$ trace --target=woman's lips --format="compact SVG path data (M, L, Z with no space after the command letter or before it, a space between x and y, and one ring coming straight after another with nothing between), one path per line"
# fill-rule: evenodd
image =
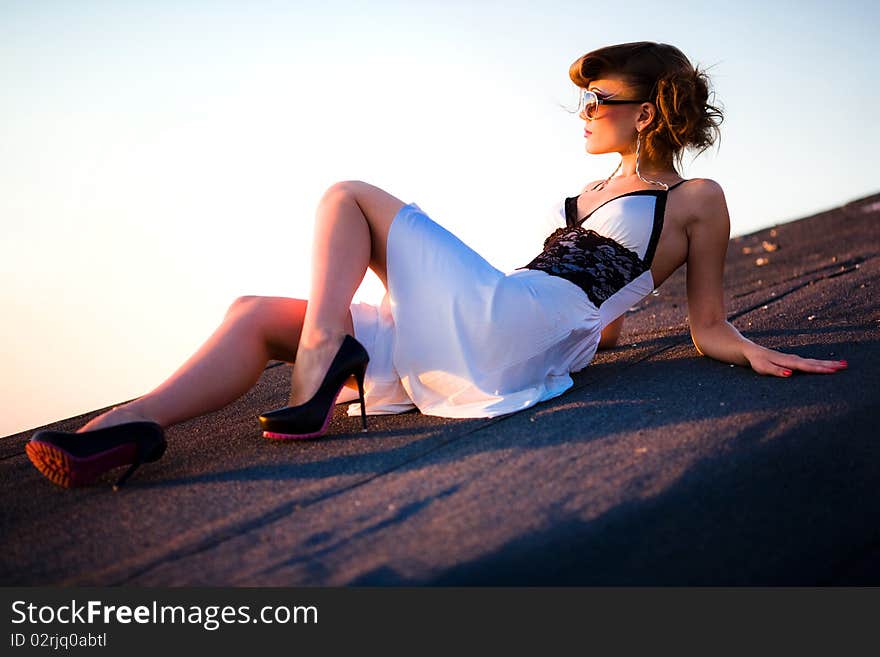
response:
M587 137L589 137L592 133L590 131L586 130L584 132L584 136Z

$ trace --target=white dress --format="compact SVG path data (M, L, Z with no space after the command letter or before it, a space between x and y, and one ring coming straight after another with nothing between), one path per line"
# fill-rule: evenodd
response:
M450 232L435 222L413 202L402 207L392 222L387 242L387 291L378 306L362 302L350 304L355 336L371 355L364 380L366 413L371 415L400 413L417 408L422 414L453 418L493 417L519 411L562 394L574 384L569 374L587 366L595 354L604 322L597 307L580 287L568 280L536 269L518 269L508 273L501 272ZM567 225L563 202L555 206L546 225L548 231ZM356 392L345 387L338 403L358 398ZM360 414L360 402L349 405L347 412L352 417Z

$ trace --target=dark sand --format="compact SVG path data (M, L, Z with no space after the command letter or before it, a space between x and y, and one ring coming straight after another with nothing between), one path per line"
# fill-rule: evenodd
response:
M880 395L880 320L876 292L880 287L880 194L832 210L731 241L726 272L729 318L744 334L762 344L811 357L849 360L849 369L837 374L767 377L697 355L687 331L683 270L629 314L620 347L599 354L594 363L574 376L575 387L562 396L513 415L490 419L456 420L419 415L369 416L370 433L357 433L360 419L345 416L346 404L338 404L328 435L313 441L277 444L261 437L257 415L287 403L290 366L272 362L253 391L220 411L168 429L169 448L161 462L144 465L118 494L109 489L120 469L89 487L68 491L39 476L24 454L24 444L37 428L0 439L2 506L0 526L0 583L8 585L555 585L880 585L880 443L876 417ZM73 431L106 408L45 427ZM764 240L779 248L765 251Z

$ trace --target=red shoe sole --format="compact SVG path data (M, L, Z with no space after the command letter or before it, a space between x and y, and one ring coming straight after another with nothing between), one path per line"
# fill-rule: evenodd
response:
M35 467L53 483L68 488L80 486L90 483L109 470L133 463L137 454L137 445L133 442L84 458L79 458L52 444L33 440L26 443L25 448L27 455Z

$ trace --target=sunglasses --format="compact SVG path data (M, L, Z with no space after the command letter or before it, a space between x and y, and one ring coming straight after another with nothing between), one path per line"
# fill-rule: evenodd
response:
M579 101L577 113L591 119L595 117L600 105L630 104L634 104L651 101L639 100L618 100L599 97L595 92L588 90L581 90L579 97Z

